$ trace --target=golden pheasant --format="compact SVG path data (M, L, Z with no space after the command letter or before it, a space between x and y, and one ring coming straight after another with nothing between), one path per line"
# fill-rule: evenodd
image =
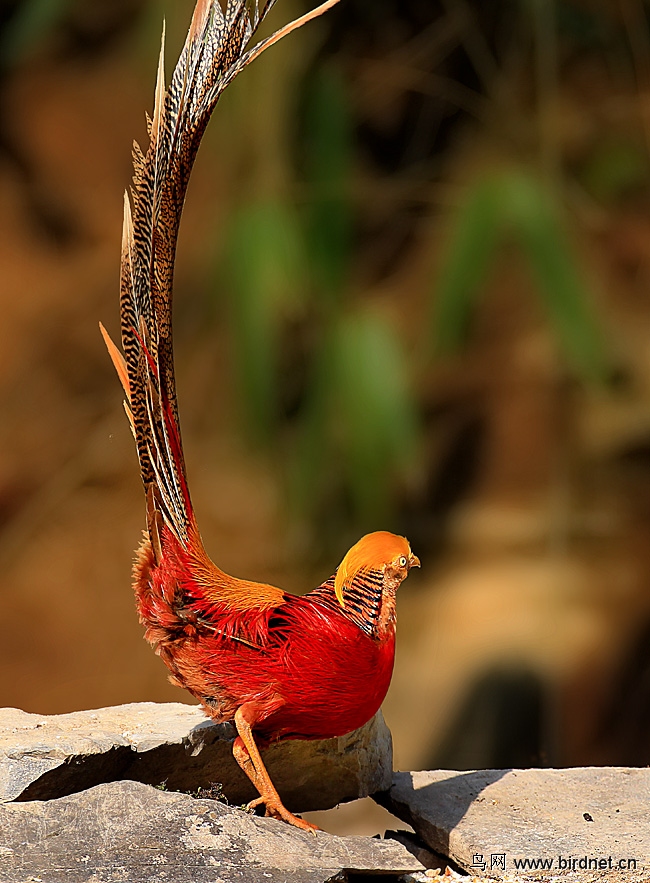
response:
M335 574L316 589L298 598L272 586L230 577L208 558L198 530L187 484L177 410L172 345L171 309L173 268L179 223L190 173L205 127L222 91L249 62L282 36L333 6L337 0L325 3L249 49L249 42L275 0L264 3L229 0L225 11L216 0L199 0L168 90L164 85L164 50L160 57L153 115L148 124L150 142L146 154L135 143L132 200L125 196L120 303L123 356L101 328L127 398L125 405L135 438L146 497L147 530L134 567L134 588L145 635L170 670L170 681L188 690L216 722L233 721L238 734L233 747L234 756L261 796L250 805L265 804L266 814L308 830L315 827L290 813L284 806L263 764L259 748L279 739L320 739L342 735L364 724L378 710L390 683L394 659L396 591L411 567L420 565L405 538L386 532L369 533L347 552Z

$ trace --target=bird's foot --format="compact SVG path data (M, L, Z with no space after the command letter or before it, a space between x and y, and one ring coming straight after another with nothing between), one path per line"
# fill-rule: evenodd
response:
M314 834L321 829L317 826L289 812L280 801L269 798L258 797L247 804L247 808L252 811L258 806L264 804L266 809L264 816L281 820L298 828L303 830L310 831Z

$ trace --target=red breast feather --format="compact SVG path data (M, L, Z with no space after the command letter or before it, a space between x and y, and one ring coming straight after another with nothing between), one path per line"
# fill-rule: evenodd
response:
M393 668L395 639L393 632L381 642L365 633L336 606L325 606L311 594L299 598L289 597L272 622L274 642L279 650L277 672L281 695L285 698L285 704L267 718L258 729L261 734L275 737L326 738L342 735L361 726L374 715L382 703L389 686Z

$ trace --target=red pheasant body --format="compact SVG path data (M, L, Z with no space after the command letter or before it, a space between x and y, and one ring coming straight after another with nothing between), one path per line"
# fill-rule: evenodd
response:
M249 701L261 707L254 731L266 742L284 738L321 739L342 735L364 724L378 710L388 690L393 668L395 640L394 618L377 587L376 622L354 620L336 598L333 577L316 590L299 597L264 586L278 603L256 605L254 594L242 611L229 604L211 600L196 575L196 556L187 552L166 532L163 542L165 553L160 565L155 565L148 541L141 548L135 586L140 617L147 630L146 634L170 669L173 680L202 702L210 716L219 721L232 720L238 707Z

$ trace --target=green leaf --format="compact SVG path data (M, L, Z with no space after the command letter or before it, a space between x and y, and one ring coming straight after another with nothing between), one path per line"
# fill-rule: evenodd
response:
M338 299L350 267L352 239L352 210L349 197L352 145L352 132L343 79L337 70L331 67L322 69L316 76L307 98L306 131L306 174L310 192L310 199L307 209L307 243L310 266L319 290L331 299Z
M549 316L554 330L566 355L576 371L585 380L602 381L606 379L609 367L603 335L592 308L588 291L559 216L559 210L540 182L527 174L512 173L503 180L503 195L504 209L514 234L522 246L535 276L539 297Z
M612 203L628 194L636 192L647 185L649 176L647 156L645 148L631 140L621 140L608 139L596 144L581 173L581 178L588 191L597 199L604 203Z
M436 285L433 335L434 353L446 353L457 349L464 341L474 305L485 279L501 233L501 206L498 180L492 177L475 181L468 190L465 200L456 214L453 231Z
M371 529L385 523L389 516L395 487L409 472L416 456L419 430L416 405L410 387L405 358L394 329L380 317L368 311L342 317L330 330L315 361L315 368L300 439L295 493L302 511L317 511L323 500L343 490L351 501L355 520Z
M292 213L278 201L244 207L230 225L226 254L230 282L228 297L238 375L242 393L241 397L251 430L259 437L269 437L277 416L278 390L278 347L283 318L295 308L299 298L303 277L302 243L299 228Z
M327 492L337 482L337 468L333 462L329 415L335 384L336 374L332 368L335 336L330 332L322 338L320 349L314 354L311 366L308 391L301 416L297 441L297 452L292 464L292 492L293 500L299 513L313 515Z
M581 379L604 381L609 370L604 338L591 304L589 291L586 286L561 221L559 208L547 191L532 175L515 170L510 171L480 179L472 185L456 216L454 230L436 288L436 310L434 324L434 350L443 353L455 350L463 343L477 298L486 281L491 259L508 234L522 249L535 277L539 296L551 321L553 329L568 359Z
M346 472L358 515L365 520L381 520L387 516L396 478L404 473L412 461L416 447L417 429L416 409L410 392L404 357L394 330L378 316L368 311L348 316L341 322L338 335L338 372L334 421L344 453Z

